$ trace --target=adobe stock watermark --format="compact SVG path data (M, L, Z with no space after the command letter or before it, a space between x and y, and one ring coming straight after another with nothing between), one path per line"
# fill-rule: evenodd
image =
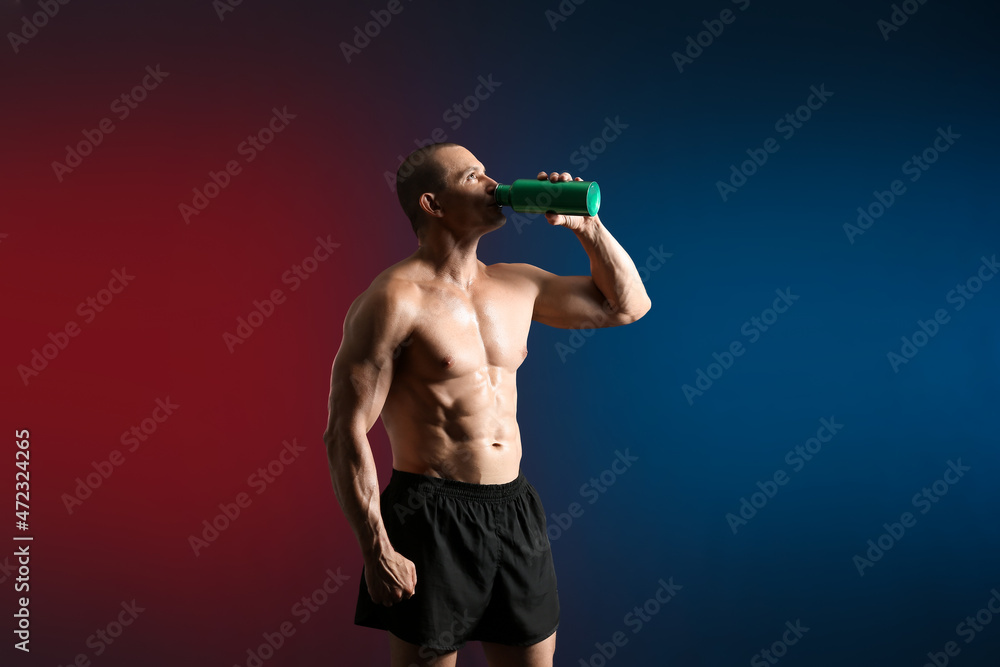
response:
M991 623L995 616L1000 616L1000 592L996 587L990 590L991 596L984 605L974 615L970 615L956 625L955 632L958 636L963 638L966 645L972 642ZM928 661L922 667L945 667L951 662L951 658L958 656L962 650L957 642L953 640L945 643L942 651L936 652L931 651L927 652Z
M711 355L715 361L709 363L705 370L696 368L694 386L687 384L682 385L681 389L689 405L693 405L695 397L699 397L709 390L722 375L733 366L736 358L742 356L746 351L741 340L737 339L729 344L722 354L715 352ZM769 308L765 308L759 316L753 316L741 326L740 333L749 339L750 344L754 343L777 322L779 315L788 311L801 296L790 293L790 286L783 289L774 290L777 297Z
M91 657L100 657L124 634L125 629L133 625L136 620L146 609L137 605L137 600L133 599L129 602L123 601L119 605L121 609L112 620L95 630L85 641L85 645L91 652L81 651L71 660L67 661L67 666L73 666L86 667L91 664Z
M438 476L427 475L415 488L409 487L405 496L395 499L392 510L401 524L405 524L409 517L413 515L435 496L438 489L445 484L445 479L459 479L465 474L466 466L474 458L475 452L470 448L465 447L458 450L451 456L443 460L435 457L430 450L420 453L419 457L423 463L437 472ZM489 419L494 429L502 430L506 428L506 424L494 414L483 415ZM393 359L397 358L404 348L412 344L412 337L406 340L394 350ZM364 390L352 374L350 378L354 390L359 392Z
M350 43L341 40L339 47L348 64L373 42L392 21L393 17L399 15L406 8L400 0L390 0L384 9L370 10L371 20L366 22L362 25L355 25L352 34L352 39Z
M941 327L951 321L951 316L945 308L938 308L928 320L917 319L917 329L909 336L900 336L901 344L898 352L891 350L887 353L887 360L894 373L898 373L901 366L910 362L939 332ZM991 280L1000 270L995 253L989 260L984 256L980 257L981 264L976 272L964 281L958 284L945 295L946 302L954 305L954 312L959 311L981 291L985 283Z
M4 556L3 560L0 564L0 584L4 584L9 581L13 581L14 575L18 574L18 566L16 561L12 563L9 556Z
M39 30L45 27L59 12L61 7L69 4L70 0L40 0L37 4L39 11L22 17L20 30L16 32L8 32L7 37L15 55L19 53L21 47L38 35Z
M243 167L237 159L230 159L220 172L208 171L208 181L201 187L192 188L193 196L190 204L182 202L178 206L178 210L185 224L190 224L191 217L200 215L221 192L230 185L232 178L242 173ZM245 164L249 164L284 130L297 115L288 112L286 105L279 111L276 106L272 108L272 115L266 125L244 139L235 149L237 154L243 158Z
M556 31L560 23L564 23L576 10L578 6L584 4L585 0L561 0L554 10L550 9L545 10L544 17L547 21L552 32Z
M738 166L731 163L728 181L717 180L716 186L723 202L727 202L730 196L735 193L748 182L748 179L758 172L767 162L770 156L782 148L774 137L769 137L762 142L762 148L748 148L746 152L750 159L744 161ZM784 140L790 140L812 117L814 112L822 108L835 93L826 90L824 83L818 88L814 85L810 86L811 93L803 104L778 119L774 125L775 131L781 133Z
M581 502L574 501L568 505L565 512L550 512L546 524L546 532L544 536L540 534L529 536L529 542L521 545L522 553L531 558L548 552L551 544L561 538L585 513L585 508ZM640 458L630 454L628 447L624 451L614 450L615 457L607 468L581 485L578 492L581 498L587 500L587 505L594 505Z
M843 228L849 242L853 245L856 237L862 235L871 228L875 221L882 217L908 189L901 179L892 180L887 191L873 190L874 200L865 206L858 206L856 224L844 223ZM946 130L938 126L937 131L938 136L919 155L915 154L901 165L902 174L910 176L910 182L916 182L939 158L942 153L947 152L961 135L954 133L950 124Z
M785 629L780 639L773 642L769 648L761 650L751 658L750 663L752 667L767 667L775 664L788 653L788 648L794 645L811 629L802 625L801 619L797 619L794 624L789 621L785 621Z
M243 514L243 510L251 506L253 498L248 492L239 492L232 502L223 502L218 505L219 513L201 522L203 528L198 535L193 533L188 536L187 541L196 557L213 543ZM246 483L258 496L264 493L289 466L296 461L305 448L297 444L297 439L293 438L291 442L284 440L278 455L265 466L259 468L248 476Z
M504 82L494 80L492 72L484 78L481 74L477 78L477 84L471 93L461 100L452 104L443 111L442 118L452 131L458 130L484 102L490 98ZM417 149L436 143L448 142L448 135L443 127L438 127L431 131L429 138L425 139L415 139L414 143ZM391 192L396 193L396 171L385 170L383 175ZM404 180L412 175L412 169L408 168L399 172L400 179ZM424 154L415 157L413 166L418 166L427 158ZM406 159L401 153L397 158L400 164Z
M71 515L105 483L125 461L125 456L119 449L113 449L106 459L91 462L92 471L84 476L75 478L76 485L71 493L62 493L61 499L68 514ZM133 425L119 436L121 444L128 447L127 452L132 454L157 431L160 425L164 423L181 405L173 403L169 395L164 398L156 398L154 407L149 416L142 419L137 425Z
M609 117L604 117L604 125L590 141L581 145L570 154L568 158L569 163L574 166L574 175L579 176L613 144L629 126L620 120L620 116L616 115L613 120ZM522 234L522 228L540 218L543 214L524 214L512 211L508 216L518 234ZM533 199L527 199L529 204L546 208L552 201L553 182L547 181L543 190Z
M737 534L738 529L748 524L777 494L780 488L788 483L791 478L784 468L778 468L765 482L757 481L756 485L759 490L751 494L749 500L744 496L739 499L738 515L730 512L724 517L733 534ZM829 419L821 418L815 437L810 437L802 445L797 445L786 453L784 460L791 469L791 473L797 473L822 450L823 445L831 441L844 425L837 422L832 415Z
M626 613L623 618L622 623L626 628L630 629L633 636L642 631L662 609L666 605L674 599L683 586L673 582L673 578L669 577L666 581L661 578L657 581L658 587L652 595L644 602ZM579 659L579 667L603 667L615 657L621 649L628 644L630 638L624 630L618 630L612 634L608 641L604 642L599 641L594 644L596 651L588 657Z
M581 349L598 328L602 327L614 311L609 301L605 299L603 302L601 312L587 322L592 326L571 329L565 342L555 342L554 348L562 363L566 363L568 357ZM653 274L660 270L664 265L666 260L672 257L673 253L664 252L662 244L658 248L648 247L649 253L643 262L637 264L637 270L644 285Z
M237 346L244 344L263 323L275 313L277 306L285 304L288 298L280 288L271 289L268 297L262 300L253 300L253 309L245 316L236 317L235 333L223 332L222 339L231 355L235 352ZM294 292L317 271L321 264L329 259L334 250L341 245L337 243L333 243L328 235L325 239L321 237L316 238L317 243L311 253L282 273L281 278L282 284L289 285L289 292Z
M880 18L876 23L876 27L879 29L884 41L888 41L891 34L898 31L902 26L906 24L910 17L916 14L922 5L926 4L927 0L904 0L899 4L891 4L891 10L888 20Z
M328 603L332 596L339 592L351 576L342 573L342 568L338 567L336 572L329 568L322 574L326 575L322 583L308 594L303 596L291 606L290 615L298 620L300 626L308 622L322 607ZM263 642L255 646L248 647L245 652L246 658L242 665L234 665L234 667L262 667L263 663L273 658L276 654L298 630L292 620L285 620L274 631L261 633Z
M688 35L686 39L686 47L683 53L675 51L670 55L680 74L684 73L684 67L693 64L695 60L723 34L726 25L731 25L735 20L737 15L729 7L720 11L718 19L703 20L702 25L706 28L694 36ZM738 6L741 12L749 8L751 0L731 0L732 3Z
M882 524L885 531L876 538L867 540L868 549L862 555L854 555L852 561L860 576L865 576L865 570L872 567L905 536L907 529L915 527L917 519L911 512L902 512L898 522ZM920 514L926 514L946 495L952 486L958 483L971 468L962 464L959 457L955 462L949 460L941 478L912 496L911 503L914 508L920 510Z
M41 345L41 351L37 348L32 349L29 365L19 364L16 369L24 385L28 386L30 380L36 377L69 346L70 339L79 335L82 329L76 321L70 319L56 333L48 332L49 342ZM96 318L98 313L103 312L112 302L116 296L122 293L135 277L127 272L126 266L118 270L111 270L111 278L107 284L107 288L99 289L95 295L86 297L76 308L76 313L83 318L84 324L91 324Z
M477 624L478 620L471 615L467 608L460 612L454 610L450 611L450 623L434 637L433 641L427 642L418 649L418 657L424 660L430 660L440 655L441 651L436 647L453 646L458 638ZM407 667L423 667L426 663L412 663Z
M410 487L405 497L397 500L393 504L393 510L401 524L405 524L408 518L413 515L432 499L436 496L437 489L444 484L444 478L428 476L427 480L421 482L416 488Z
M243 0L213 0L212 7L215 11L220 22L224 22L227 13L234 12L236 8L242 4Z
M110 117L103 117L97 124L95 129L83 129L81 133L83 138L75 144L65 146L66 151L63 163L56 160L50 163L58 183L63 182L65 176L83 164L83 159L91 154L104 140L105 136L115 131L116 127ZM148 97L149 93L156 89L170 73L161 71L159 63L155 68L146 65L146 74L139 83L126 92L115 98L109 105L109 110L122 122Z

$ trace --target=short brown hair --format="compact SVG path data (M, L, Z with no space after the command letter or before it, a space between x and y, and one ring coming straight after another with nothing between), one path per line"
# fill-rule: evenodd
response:
M414 233L419 236L419 229L424 219L419 199L425 192L438 193L446 187L446 179L448 175L439 163L432 158L440 148L458 146L458 144L447 142L440 142L424 146L413 151L403 160L396 173L396 192L400 205L411 223Z

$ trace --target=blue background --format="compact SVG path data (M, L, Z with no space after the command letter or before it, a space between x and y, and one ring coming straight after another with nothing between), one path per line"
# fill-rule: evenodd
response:
M670 58L728 3L674 3L656 9L587 2L551 33L543 22L524 19L486 35L475 64L505 82L460 138L500 181L561 169L602 184L601 218L639 265L658 247L674 255L645 280L654 307L641 321L625 328L597 330L569 354L570 332L534 325L519 379L524 468L546 502L563 606L556 665L601 664L596 645L622 629L628 640L609 664L745 665L780 638L788 620L811 628L780 662L789 665L922 665L949 640L960 645L954 665L994 665L1000 654L1000 628L995 621L967 645L955 626L984 607L999 579L997 423L1000 281L990 281L959 311L945 296L1000 250L996 225L997 139L995 9L982 3L927 3L885 41L875 22L891 14L889 3L753 3L680 73ZM527 261L562 274L587 273L587 259L571 235L535 217L481 242L483 261ZM942 307L952 317L913 359L894 370L887 357ZM781 147L725 202L716 185L771 136ZM908 510L917 522L861 577L853 560ZM790 480L735 534L725 519L780 469ZM907 189L852 245L844 228L897 178ZM684 588L638 633L623 620L669 577ZM701 395L689 402L681 390L736 340L746 351ZM605 116L630 124L582 173L570 163L573 152L599 135ZM798 473L785 460L785 453L814 436L824 416L844 426ZM740 332L744 323L770 306L779 287L801 298L754 342ZM931 145L941 127L962 135L915 183L902 164ZM911 501L957 460L972 468L924 515ZM626 449L639 460L591 505L580 490ZM811 85L834 93L791 138L775 129L776 121L806 102ZM574 501L585 510L565 531L550 526Z

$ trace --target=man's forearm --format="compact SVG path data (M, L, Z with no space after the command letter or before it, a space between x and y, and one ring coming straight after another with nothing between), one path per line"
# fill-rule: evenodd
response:
M354 532L365 559L376 557L390 545L380 513L380 495L376 468L366 435L336 434L326 443L332 481L337 499Z
M649 310L651 304L635 264L627 253L595 215L594 224L581 230L574 230L590 260L591 275L596 286L607 300L614 312L622 316L639 317Z

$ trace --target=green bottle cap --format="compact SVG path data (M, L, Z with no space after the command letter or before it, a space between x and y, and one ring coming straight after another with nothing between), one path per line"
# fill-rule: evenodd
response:
M597 181L591 183L587 192L586 203L588 212L588 216L595 216L598 212L601 202L601 193Z

